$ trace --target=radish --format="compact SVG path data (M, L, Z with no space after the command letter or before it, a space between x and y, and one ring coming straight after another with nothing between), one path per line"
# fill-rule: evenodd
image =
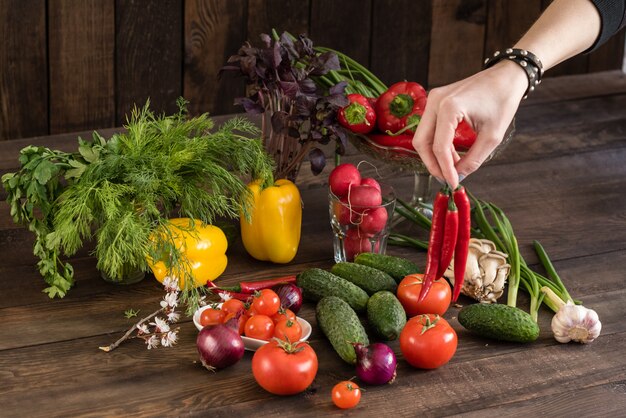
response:
M367 185L376 188L380 193L381 191L381 187L379 183L373 178L362 178L360 184L361 185Z
M352 225L361 223L361 215L357 212L351 209L346 196L340 199L340 202L336 203L335 210L335 215L341 225Z
M388 219L388 215L387 211L385 207L379 207L372 210L366 210L363 215L362 219L359 225L359 228L362 234L375 234L381 232L385 227Z
M351 188L348 197L348 202L354 211L361 213L368 208L378 206L382 204L382 196L380 191L374 187L366 185L360 185Z
M357 167L352 164L344 163L335 167L329 176L329 184L331 192L338 197L346 196L351 187L360 185L361 181L361 176Z
M353 261L355 256L361 253L366 252L372 252L372 246L371 242L367 236L359 231L358 228L351 228L347 230L344 240L344 250L347 262ZM380 243L376 242L375 249L374 251L378 251Z

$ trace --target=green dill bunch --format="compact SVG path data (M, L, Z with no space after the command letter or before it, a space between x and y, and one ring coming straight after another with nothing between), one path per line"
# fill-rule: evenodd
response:
M79 153L75 153L78 163L65 162L75 178L65 184L61 192L46 209L52 220L51 228L46 233L45 246L69 257L81 248L85 240L95 238L95 255L98 260L97 268L113 279L121 279L124 265L148 270L146 258L166 249L177 260L181 251L172 243L155 243L150 240L153 232L167 224L168 215L174 213L210 224L218 218L237 218L242 213L247 214L250 194L246 184L249 179L261 179L267 184L272 182L272 161L262 147L259 129L248 120L240 118L230 119L217 129L207 114L188 118L185 100L178 99L179 113L156 116L149 110L149 102L141 108L134 108L124 131L106 140L95 132L93 142L79 140Z

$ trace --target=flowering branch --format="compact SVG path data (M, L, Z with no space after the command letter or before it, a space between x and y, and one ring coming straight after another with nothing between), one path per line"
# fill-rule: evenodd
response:
M166 292L167 292L160 304L161 308L140 320L135 324L119 339L110 345L98 347L103 351L109 352L115 349L123 342L132 338L142 338L146 344L148 349L155 348L159 346L168 347L175 345L177 341L179 328L171 329L170 325L174 324L179 320L180 316L175 310L178 305L178 297L180 289L178 285L178 279L174 278L166 277L163 282ZM158 316L160 314L165 314L165 319ZM154 322L147 322L154 318ZM136 331L136 336L132 334ZM149 326L153 327L152 331Z

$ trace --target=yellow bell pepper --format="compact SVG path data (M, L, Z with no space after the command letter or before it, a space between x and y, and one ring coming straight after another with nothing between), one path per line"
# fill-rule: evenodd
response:
M302 215L302 205L299 191L295 184L285 179L276 180L274 185L261 190L261 181L254 181L248 185L253 194L253 200L250 211L250 222L242 214L240 221L242 241L247 252L255 259L277 263L287 263L294 259L297 252L300 240Z
M181 263L168 269L165 259L157 260L148 260L148 264L157 280L162 283L166 276L173 276L178 278L181 289L185 289L185 277L193 276L193 287L198 287L206 284L207 280L213 281L223 273L227 265L227 259L226 252L228 243L225 235L221 229L215 226L203 224L198 220L194 221L193 226L190 218L177 218L169 220L168 228L175 245L180 250L183 259Z

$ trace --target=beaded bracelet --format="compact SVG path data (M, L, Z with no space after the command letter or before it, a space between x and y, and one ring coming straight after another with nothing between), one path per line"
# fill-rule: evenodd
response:
M501 60L506 59L513 61L525 70L529 84L527 89L524 94L523 99L526 99L529 93L533 91L537 85L541 83L543 72L543 65L537 56L531 52L523 49L509 48L504 51L505 52L496 51L492 57L488 58L484 61L484 67L488 68L494 65Z

